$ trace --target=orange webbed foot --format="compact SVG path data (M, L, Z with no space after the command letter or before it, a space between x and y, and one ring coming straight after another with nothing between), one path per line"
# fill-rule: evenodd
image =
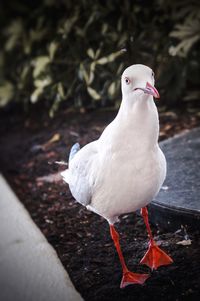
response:
M128 271L127 271L123 273L122 282L121 280L120 288L124 288L129 285L134 284L140 284L140 285L144 284L144 282L148 279L150 275L148 274L143 274L135 273Z
M148 250L140 262L140 264L145 264L151 268L152 270L154 269L156 270L159 266L172 264L173 262L172 258L169 256L162 250L158 247L154 241L149 242L149 246Z

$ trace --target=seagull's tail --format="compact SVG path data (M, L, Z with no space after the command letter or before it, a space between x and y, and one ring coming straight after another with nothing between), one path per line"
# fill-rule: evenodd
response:
M62 173L61 171L61 176L62 176L64 181L69 184L69 169L64 170Z
M70 151L69 157L69 161L68 159L69 163L80 149L80 145L79 143L75 143L72 147ZM69 169L64 170L62 173L61 171L61 176L62 176L64 181L69 184L70 176L70 174Z
M80 149L80 144L79 143L75 143L72 147L70 151L69 157L69 161L71 161L75 155Z

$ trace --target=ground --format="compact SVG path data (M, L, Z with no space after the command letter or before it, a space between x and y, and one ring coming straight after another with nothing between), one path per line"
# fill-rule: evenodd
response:
M32 218L44 234L49 242L56 250L60 259L67 270L76 288L81 294L85 300L135 300L180 300L197 300L200 294L200 279L199 232L194 232L190 229L179 229L175 232L169 232L165 229L152 227L156 240L169 255L173 258L174 262L171 266L161 267L156 271L151 272L147 267L138 264L148 247L148 241L144 223L140 216L133 213L122 216L116 227L120 234L122 249L129 268L135 272L146 272L152 274L144 286L133 285L123 289L119 289L121 278L121 270L117 254L109 234L109 227L105 220L76 203L69 192L68 187L61 179L58 172L66 167L53 162L66 160L72 144L78 141L82 146L98 137L103 129L113 118L116 112L108 111L80 114L70 113L66 110L56 116L53 120L49 120L46 115L37 114L37 111L31 115L24 115L20 113L7 111L1 112L0 127L0 158L1 170L18 196L30 213ZM185 112L169 112L160 114L161 130L160 141L180 132L200 125L200 118L196 115ZM191 244L185 245L184 242L186 238L191 240Z

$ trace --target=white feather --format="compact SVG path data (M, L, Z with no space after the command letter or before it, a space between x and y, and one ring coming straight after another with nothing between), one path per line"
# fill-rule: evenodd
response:
M71 191L76 200L90 209L107 219L110 223L114 223L120 214L131 212L147 205L155 196L158 192L166 176L166 163L165 158L158 145L159 122L157 110L151 95L147 94L140 90L128 90L123 81L125 75L135 79L134 84L145 86L146 81L155 84L151 77L152 72L150 68L142 65L134 65L126 69L122 77L122 91L123 97L120 109L115 119L107 126L98 140L91 143L82 148L73 158L69 163L69 169L62 173L63 178L69 185Z
M62 176L64 181L69 184L69 169L64 170L62 173L61 171L61 176Z

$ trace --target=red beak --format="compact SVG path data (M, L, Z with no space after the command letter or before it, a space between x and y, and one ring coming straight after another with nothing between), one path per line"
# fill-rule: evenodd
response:
M156 88L152 86L149 82L146 83L146 87L144 88L140 88L142 87L135 88L135 90L141 89L140 90L144 91L144 93L149 94L156 98L160 98L159 92L158 92Z
M144 90L144 92L151 95L156 98L160 98L159 92L158 92L156 88L151 85L151 84L147 82L146 87Z

